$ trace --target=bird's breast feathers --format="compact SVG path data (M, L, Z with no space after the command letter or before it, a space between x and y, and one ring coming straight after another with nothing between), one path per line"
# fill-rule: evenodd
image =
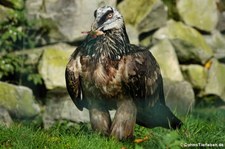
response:
M120 60L112 60L108 58L103 56L98 59L97 61L89 56L88 55L84 56L77 56L75 64L75 68L81 77L82 78L83 90L88 91L90 92L87 94L94 94L100 90L100 91L104 96L109 97L115 97L123 92L123 86L124 82L126 84L132 76L137 76L141 77L141 72L137 72L140 71L146 71L137 66L145 65L145 59L144 57L137 54L135 55L127 55L123 56Z

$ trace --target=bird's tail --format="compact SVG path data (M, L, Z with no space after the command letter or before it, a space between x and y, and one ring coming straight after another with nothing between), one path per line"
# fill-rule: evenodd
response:
M137 124L141 125L145 127L151 128L160 126L161 127L167 128L170 129L179 129L182 125L183 124L182 121L177 118L170 110L167 106L163 105L160 104L155 107L146 109L143 111L138 112L137 119Z
M183 124L181 120L176 117L169 109L170 108L166 107L168 110L168 114L166 116L168 123L168 125L166 125L166 128L179 129L180 129Z

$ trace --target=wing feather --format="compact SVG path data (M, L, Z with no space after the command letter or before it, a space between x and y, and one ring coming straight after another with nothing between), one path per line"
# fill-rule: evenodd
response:
M129 62L129 66L126 71L128 71L128 81L125 83L126 89L127 90L129 90L131 95L135 101L139 104L152 107L153 106L158 102L165 104L165 101L163 91L163 84L159 66L152 54L147 50L145 48L145 50L139 47L133 45L131 48L135 48L136 52L138 49L140 52L133 53L129 54L131 55L131 61Z
M82 92L81 79L77 70L78 70L77 61L72 58L74 57L72 57L66 67L65 76L66 80L66 84L68 92L73 101L79 110L82 110L84 106L84 102Z

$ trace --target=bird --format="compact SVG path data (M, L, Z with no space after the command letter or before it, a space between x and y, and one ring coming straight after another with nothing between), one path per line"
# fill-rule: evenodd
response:
M178 129L183 125L182 121L177 118L166 105L163 88L163 81L159 65L154 57L148 49L144 47L136 45L130 43L126 30L124 19L120 12L115 8L111 6L102 6L94 11L94 20L91 25L91 29L83 41L73 52L66 66L65 75L67 89L70 96L77 108L82 111L85 107L89 112L91 126L93 130L101 134L121 140L129 139L134 137L134 129L136 124L149 128L160 127L171 129ZM113 119L110 116L109 110L117 110Z

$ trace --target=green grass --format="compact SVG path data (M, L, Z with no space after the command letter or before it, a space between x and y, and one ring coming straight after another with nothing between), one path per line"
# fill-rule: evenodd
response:
M31 123L32 124L25 124L17 123L9 128L5 128L4 126L0 126L0 148L8 148L29 149L38 148L42 149L49 148L55 149L59 148L78 149L95 149L99 148L110 149L120 149L124 147L128 149L133 148L137 149L154 148L170 148L174 149L183 147L181 145L204 143L218 144L222 143L225 148L225 110L213 108L207 108L203 109L194 110L192 114L182 118L184 125L180 130L176 130L174 131L166 129L160 128L148 129L137 125L135 129L135 138L143 138L147 135L149 139L147 141L137 144L131 141L125 141L121 142L110 138L105 137L93 132L87 124L80 125L76 125L68 126L68 123L61 123L57 124L53 127L48 130L42 129L39 125Z

